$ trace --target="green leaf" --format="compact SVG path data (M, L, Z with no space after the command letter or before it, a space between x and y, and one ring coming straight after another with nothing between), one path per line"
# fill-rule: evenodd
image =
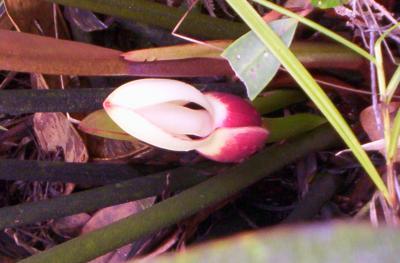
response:
M263 93L263 96L258 96L252 103L253 105L261 115L269 113L286 107L293 104L301 102L306 100L307 98L303 92L296 90L287 90L281 89L279 90L275 90Z
M281 39L264 21L247 1L239 0L226 0L229 4L255 33L263 43L280 61L289 73L303 90L310 98L327 119L351 150L361 165L379 190L389 202L389 193L387 188L376 168L373 164L350 127L333 103L300 61L296 57L286 46ZM253 0L262 5L269 7L270 2L263 0Z
M347 0L311 0L312 5L319 8L324 9L333 8L347 3L349 1Z
M393 126L390 135L388 154L388 159L391 160L395 159L398 149L398 144L400 133L400 111L398 110L395 118L393 122Z
M309 263L322 262L326 263L347 262L398 262L398 251L400 247L400 231L395 228L386 227L376 228L366 224L332 223L326 224L303 225L276 227L271 230L266 230L237 235L232 238L227 238L211 242L179 252L148 260L146 262L158 263L177 262L197 263L208 262L260 262L305 262Z
M138 140L123 131L108 115L104 110L99 110L90 114L81 121L78 128L83 131L89 134L95 135L101 137L118 140L135 141L135 142Z
M269 130L270 134L267 142L271 143L279 141L310 131L319 126L327 122L325 118L314 114L302 113L284 117L276 118L263 118L263 126Z
M280 63L263 43L259 39L253 32L249 32L238 39L226 49L222 54L223 57L227 59L238 77L244 82L246 87L248 96L252 100L259 94L272 79L275 75L280 67ZM292 42L297 25L297 21L294 19L281 19L270 23L271 28L281 37L286 46L289 46Z

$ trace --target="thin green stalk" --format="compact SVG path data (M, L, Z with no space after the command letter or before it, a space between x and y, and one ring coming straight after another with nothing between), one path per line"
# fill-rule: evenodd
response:
M391 132L390 139L391 137L391 141L389 145L388 154L387 158L391 160L395 161L398 148L398 142L400 134L400 112L398 109L396 116L394 120L393 125Z
M264 0L252 0L252 1L264 6L277 12L287 16L293 18L302 23L335 40L356 52L368 60L375 63L375 58L372 56L365 50L339 35L332 31L306 18L299 15L271 2Z
M394 144L397 148L397 140L391 136L391 120L390 116L389 107L390 101L387 95L388 95L386 83L385 72L382 51L382 43L387 36L391 32L398 27L399 24L396 24L382 34L375 43L374 49L376 60L375 66L377 71L378 85L379 86L382 114L383 117L385 146L386 164L387 185L388 189L389 195L390 200L387 200L393 205L395 205L397 199L395 189L394 166L394 160L390 156L390 151Z
M379 86L381 102L390 103L390 98L392 98L388 96L388 91L389 85L387 88L386 83L384 65L382 51L382 43L387 36L394 30L399 27L400 23L396 23L398 24L394 25L383 33L377 40L374 45L374 51L376 59L376 63L375 65L377 69L378 84ZM399 76L397 78L393 79L396 75L396 73L395 73L390 82L390 93L394 92L397 86L398 85L395 85L398 80ZM400 75L400 73L397 73L398 74Z
M392 127L391 128L390 117L388 107L391 102L395 92L400 82L400 66L398 66L395 72L390 80L388 85L386 86L385 80L385 74L383 65L383 61L381 44L386 36L395 29L399 27L400 23L398 23L385 32L375 43L375 52L377 52L377 61L379 57L380 64L376 64L378 71L378 80L383 79L379 84L383 86L378 88L381 90L381 101L386 103L385 108L384 118L386 126L385 127L386 154L389 163L392 163L396 154L398 145L398 141L400 132L400 117L398 112L397 114Z
M390 101L391 101L397 88L400 83L400 66L398 66L396 70L388 84L387 89L387 100Z
M279 37L264 21L247 1L243 0L226 0L230 5L242 18L271 52L282 64L299 85L315 104L332 125L353 153L377 187L381 191L385 198L389 198L388 190L382 179L366 153L361 146L357 138L340 113L329 98L313 78L307 70L296 57L285 45ZM262 3L265 1L258 1Z
M141 212L103 228L68 241L41 253L21 261L21 263L40 263L45 262L72 263L86 262L103 254L113 250L163 228L174 224L206 208L211 205L221 201L269 175L308 153L324 149L337 144L338 139L331 127L325 125L293 141L282 145L272 146L248 160L208 180L182 192Z

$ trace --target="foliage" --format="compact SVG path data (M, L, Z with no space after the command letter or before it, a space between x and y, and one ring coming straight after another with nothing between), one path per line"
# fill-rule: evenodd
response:
M347 0L311 0L312 5L319 8L324 9L333 8L347 3L349 1Z

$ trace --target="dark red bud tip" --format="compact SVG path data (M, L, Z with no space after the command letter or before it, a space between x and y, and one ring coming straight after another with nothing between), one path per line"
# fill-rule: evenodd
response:
M257 126L261 126L262 121L259 114L249 101L238 96L226 93L218 92L209 92L205 94L205 95L213 106L215 110L215 125L218 127L236 127Z
M211 135L210 144L204 147L197 149L198 152L208 158L220 162L231 163L240 162L262 148L267 140L268 135L268 131L260 127L241 127L239 128L222 128L218 129Z

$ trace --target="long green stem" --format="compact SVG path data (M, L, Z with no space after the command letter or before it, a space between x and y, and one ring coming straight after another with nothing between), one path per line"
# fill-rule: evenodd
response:
M141 0L53 0L48 1L68 6L76 7L89 10L100 13L132 20L150 25L161 27L165 29L172 30L183 16L186 10L177 8L169 7L163 4L156 3L155 1ZM212 17L194 12L190 12L178 30L179 33L187 34L204 37L211 39L227 39L239 37L248 31L247 26L242 23L233 22L226 20Z
M95 186L114 183L138 177L142 175L139 169L129 164L92 163L70 163L55 161L39 161L29 160L7 159L2 159L0 162L0 180L11 180L13 181L20 180L28 182L36 181L67 182Z
M40 222L46 220L59 218L83 212L90 212L102 208L144 198L160 194L163 190L176 191L185 189L207 179L207 172L183 167L156 174L140 177L76 193L69 195L41 201L0 208L0 230L9 227L13 227Z
M287 165L305 154L327 148L337 144L339 140L329 125L325 125L294 141L281 145L275 145L267 149L235 167L189 189L184 191L177 195L153 206L136 215L127 218L101 229L71 240L20 262L25 263L40 263L44 262L71 263L86 262L101 255L134 241L153 232L176 223L183 219L188 217L211 205L221 201Z

